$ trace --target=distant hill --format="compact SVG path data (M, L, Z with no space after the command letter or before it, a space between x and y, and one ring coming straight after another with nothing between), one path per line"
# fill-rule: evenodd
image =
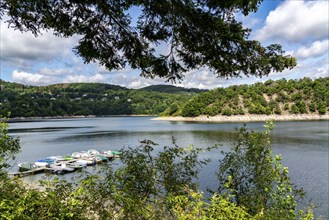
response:
M166 93L159 89L159 91L135 89L130 89L120 86L102 83L73 83L57 84L45 86L29 86L20 84L1 81L2 90L0 93L0 117L6 115L11 111L11 117L37 117L60 116L93 115L99 116L110 115L152 115L168 114L170 106L174 104L178 106L182 106L191 98L198 94L201 91L197 89L186 89L170 86L171 92ZM163 87L161 86L158 88L168 88L168 86Z
M208 91L208 90L203 89L191 88L187 88L179 87L171 85L153 85L139 89L142 90L147 91L151 91L167 93L200 93Z
M0 79L0 84L2 88L12 88L10 89L18 88L22 88L31 87L23 84L11 82L7 82Z
M84 91L89 92L100 92L106 90L128 90L128 88L116 85L103 83L65 83L61 84L57 84L46 86L44 87L47 88L54 88L79 91L84 92Z

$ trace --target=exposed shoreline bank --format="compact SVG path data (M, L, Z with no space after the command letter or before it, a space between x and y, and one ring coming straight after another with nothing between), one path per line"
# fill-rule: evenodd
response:
M221 115L213 116L209 116L203 115L195 117L170 116L166 116L144 115L105 115L101 116L91 115L83 116L85 115L73 116L58 116L36 117L17 117L8 119L10 122L31 121L37 120L58 119L68 119L83 118L120 117L156 117L151 119L152 120L174 121L207 122L258 122L274 120L275 121L296 121L319 120L329 120L329 114L324 115L310 114L300 114L296 115L239 115L225 116Z
M279 121L298 121L321 120L329 120L329 114L323 115L297 114L299 115L241 115L225 116L221 115L215 116L205 116L205 115L194 117L184 117L180 116L168 117L158 117L151 120L179 121L194 122L255 122L272 121L270 120Z

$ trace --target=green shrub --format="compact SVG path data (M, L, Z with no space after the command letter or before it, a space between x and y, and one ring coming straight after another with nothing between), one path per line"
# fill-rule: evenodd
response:
M288 168L283 166L281 162L282 158L278 155L274 156L271 148L269 134L273 127L272 122L265 125L266 130L263 132L250 132L241 127L237 145L229 152L223 152L224 158L219 161L220 165L218 175L219 184L218 193L221 195L225 195L228 199L239 207L245 207L249 215L253 216L257 219L296 219L297 198L304 196L303 190L297 188L291 181L288 175Z
M315 103L313 102L311 102L309 106L310 113L311 112L315 112L317 108Z
M290 112L294 114L298 114L300 111L297 105L295 104L294 103L291 107L291 108Z
M226 116L231 116L233 113L231 109L232 108L226 107L225 107L222 114Z
M318 105L318 110L319 114L323 115L326 114L327 110L326 103L324 102L320 102Z

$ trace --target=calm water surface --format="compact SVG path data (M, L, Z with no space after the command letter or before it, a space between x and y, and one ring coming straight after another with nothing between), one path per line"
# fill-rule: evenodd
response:
M241 127L244 123L203 123L181 122L155 121L148 117L112 117L106 118L60 119L44 120L10 123L9 131L11 135L20 137L21 145L21 152L18 156L16 164L23 161L32 162L49 156L71 154L72 152L86 150L93 148L99 150L110 149L115 150L124 147L132 147L139 146L139 141L146 139L152 140L161 146L170 145L172 136L176 137L178 146L188 146L192 144L196 147L212 146L220 143L220 149L226 151L233 147L236 129ZM299 187L303 187L308 194L308 198L317 205L316 214L328 218L328 202L329 156L329 121L309 121L307 122L276 122L276 126L272 133L272 144L274 153L283 155L283 164L289 167L290 175L292 179ZM213 159L211 163L200 173L200 184L202 189L210 188L216 189L218 183L214 174L217 170L217 165L221 155L215 151L202 156ZM263 123L247 123L247 127L257 130L262 129ZM14 167L12 172L18 168Z

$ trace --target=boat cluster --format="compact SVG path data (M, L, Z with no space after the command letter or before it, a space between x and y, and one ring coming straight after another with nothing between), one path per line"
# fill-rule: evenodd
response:
M102 162L107 162L112 159L120 157L121 152L117 151L112 151L108 150L101 153L95 149L91 149L87 151L74 152L70 155L60 156L53 156L38 160L33 163L27 162L23 162L18 164L18 169L20 173L31 174L41 172L50 172L56 174L62 174L75 171L83 168L87 166L95 165Z

